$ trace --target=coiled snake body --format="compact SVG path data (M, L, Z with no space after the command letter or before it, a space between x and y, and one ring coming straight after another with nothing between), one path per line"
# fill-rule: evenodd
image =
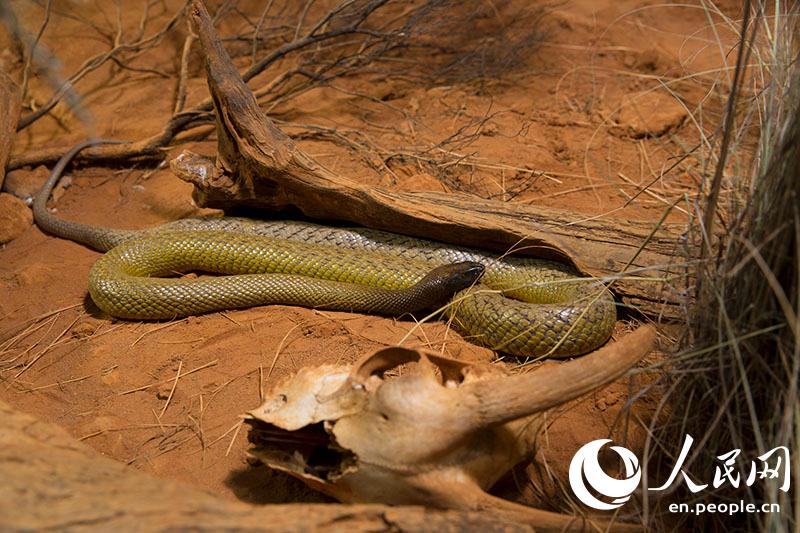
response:
M121 230L96 227L55 218L46 208L47 199L67 164L82 148L105 141L94 140L77 145L60 160L34 201L34 217L42 230L108 252L95 263L89 275L89 292L96 305L112 316L133 319L166 319L218 310L276 303L399 315L441 305L452 297L444 312L470 341L516 355L566 357L591 351L609 339L616 317L612 295L602 284L579 276L574 269L554 261L514 257L495 258L492 253L363 228L337 228L296 221L260 221L230 217L181 220L148 230ZM211 272L225 275L193 279L159 277L187 271ZM479 284L473 283L483 273Z

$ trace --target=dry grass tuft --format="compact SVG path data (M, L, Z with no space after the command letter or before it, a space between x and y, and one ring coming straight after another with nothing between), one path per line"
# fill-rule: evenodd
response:
M682 352L674 359L669 374L667 411L656 423L650 449L652 478L662 481L668 478L687 433L695 440L683 469L698 483L710 483L706 489L692 494L680 477L666 493L647 493L647 497L664 497L664 502L644 502L654 515L646 517L652 527L669 530L692 528L702 531L797 531L799 510L798 441L800 434L800 406L798 395L800 372L800 257L800 66L798 62L800 6L796 4L745 2L749 13L743 16L739 58L719 144L716 172L710 172L704 203L697 212L695 230L704 252L696 272L695 302ZM791 490L780 490L782 479L757 479L748 487L747 479L753 459L778 446L787 446L791 454ZM726 503L743 501L760 507L763 503L780 505L781 512L676 514L665 512L669 502ZM749 168L733 165L727 155L746 137L741 128L754 118L759 126L757 149ZM729 481L716 488L712 485L716 468L724 468L719 456L735 449L741 450L733 468L742 475L737 489Z

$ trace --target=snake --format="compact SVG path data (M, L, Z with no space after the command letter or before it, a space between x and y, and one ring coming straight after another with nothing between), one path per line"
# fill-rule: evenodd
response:
M496 253L362 227L340 227L299 220L260 220L230 216L211 216L181 219L152 228L131 230L101 227L56 217L46 205L64 170L80 151L92 145L122 142L105 139L93 139L75 145L61 157L33 201L34 219L41 230L104 252L89 271L88 292L99 309L114 317L132 320L166 320L230 309L276 304L401 316L427 310L440 311L467 341L515 356L536 357L572 357L595 350L610 338L616 319L614 296L600 280L583 277L573 266L553 260ZM209 159L186 153L173 160L172 169L178 172L205 172Z

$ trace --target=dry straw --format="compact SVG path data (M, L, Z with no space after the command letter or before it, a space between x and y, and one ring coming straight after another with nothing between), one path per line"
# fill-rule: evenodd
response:
M665 479L674 465L686 433L696 439L684 468L699 483L712 483L715 469L723 466L718 456L735 449L741 450L735 468L742 473L737 489L728 482L693 494L682 482L661 501L653 501L653 493L645 491L645 518L653 528L668 530L691 528L701 531L798 531L800 476L798 382L800 375L800 263L797 256L800 239L800 67L798 59L800 5L778 2L745 2L738 46L728 57L736 60L736 70L727 89L727 103L718 142L708 157L716 163L702 191L705 201L697 205L694 229L702 256L696 271L695 297L682 353L675 357L668 373L668 395L654 423L648 450L652 478ZM746 478L754 458L780 445L791 451L791 490L780 491L781 479L758 479L747 487ZM668 502L703 503L739 502L780 505L780 512L676 514L666 512ZM742 153L754 153L752 160L743 162Z

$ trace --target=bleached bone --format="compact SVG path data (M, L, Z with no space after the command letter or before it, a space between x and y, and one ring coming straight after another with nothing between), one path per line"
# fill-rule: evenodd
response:
M250 425L251 454L272 468L289 473L315 489L346 502L376 502L394 504L420 504L439 508L487 510L517 521L525 521L544 531L576 531L609 525L607 519L592 520L534 509L494 497L485 492L516 464L531 456L536 438L543 426L542 412L615 381L653 349L656 331L645 325L616 342L582 358L522 374L509 375L496 366L468 364L429 353L398 347L381 349L351 367L330 365L303 369L274 388L263 405L245 415ZM614 523L613 531L640 530L636 525Z

